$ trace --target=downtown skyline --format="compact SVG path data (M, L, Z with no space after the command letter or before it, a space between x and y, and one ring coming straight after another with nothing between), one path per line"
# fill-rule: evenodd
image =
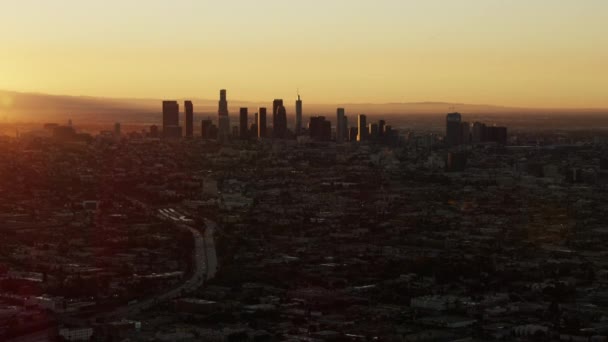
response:
M587 1L583 4L556 3L542 0L533 3L468 0L450 4L443 1L353 1L346 4L341 1L300 3L296 12L287 4L275 1L215 3L150 1L144 6L138 3L63 1L55 5L33 0L11 4L0 16L0 36L4 43L4 63L0 63L0 89L55 94L103 97L142 98L194 97L198 94L212 94L220 87L230 89L244 101L260 102L273 97L291 98L298 88L316 103L384 103L434 101L486 104L532 108L607 108L608 104L604 91L608 85L608 70L603 66L608 54L608 44L597 44L605 39L607 4L601 1ZM170 19L173 25L162 25Z

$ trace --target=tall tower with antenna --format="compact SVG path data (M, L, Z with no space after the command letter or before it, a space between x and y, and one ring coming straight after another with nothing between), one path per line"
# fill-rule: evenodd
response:
M295 130L296 134L300 134L301 133L302 125L302 116L303 112L302 101L299 93L299 89L298 88L297 94L298 98L296 101L296 115Z

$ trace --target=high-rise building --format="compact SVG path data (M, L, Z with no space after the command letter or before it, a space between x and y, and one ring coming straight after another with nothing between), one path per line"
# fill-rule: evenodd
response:
M446 117L446 144L449 146L455 146L460 144L461 132L461 122L462 118L460 113L449 113Z
M163 101L162 105L163 109L163 136L167 138L177 138L181 137L181 129L179 126L179 104L175 101Z
M350 127L349 132L349 137L348 137L350 142L354 142L357 141L358 132L358 128L356 127Z
M461 122L460 140L460 144L469 144L471 140L471 132L470 123L468 122Z
M116 124L115 122L114 129L114 134L116 137L120 137L121 135L121 125L118 121Z
M345 113L345 109L343 108L338 108L337 111L336 135L336 142L340 143L344 142L347 138L348 132L348 125L346 119Z
M369 126L369 135L370 139L375 140L377 140L379 137L379 127L377 123L370 123Z
M193 109L193 105L192 101L185 101L184 105L185 109L185 121L186 131L185 133L186 137L193 137L194 130L193 123L193 116L194 114Z
M331 141L331 122L323 116L319 116L317 117L310 117L309 124L309 133L311 138L315 140L322 141Z
M204 139L211 139L211 128L213 124L211 119L201 120L201 138Z
M227 94L225 89L220 89L220 99L218 105L218 113L219 139L224 140L228 139L230 135L230 122L228 108L227 98Z
M267 109L264 107L262 107L258 109L257 123L257 136L259 139L266 138L267 136L266 127L267 129Z
M240 108L239 127L240 128L239 135L240 139L247 139L249 138L248 129L249 129L248 124L248 108Z
M276 99L274 100L273 101L272 122L273 126L273 132L276 121L277 113L279 107L283 106L283 100L281 99Z
M385 120L379 120L378 125L379 136L384 136L386 128L386 124Z
M281 139L285 139L287 136L287 118L286 109L283 105L279 105L281 106L277 107L276 114L274 118L273 127L273 134L274 138Z
M472 143L477 144L478 144L485 141L486 125L480 122L474 122L472 128L471 137Z
M361 113L358 117L358 130L357 141L363 141L367 140L368 134L367 135L368 130L367 125L366 115L362 114Z
M296 116L295 127L295 131L296 135L301 133L302 125L302 118L303 112L302 101L299 94L298 93L298 98L296 101Z

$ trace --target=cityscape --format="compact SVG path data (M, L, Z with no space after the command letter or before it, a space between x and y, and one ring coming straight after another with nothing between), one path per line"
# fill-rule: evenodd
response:
M0 63L0 342L196 342L466 342L519 341L608 342L608 95L607 2L591 0L585 2L460 0L307 1L298 4L277 0L213 2L189 0L23 2L6 4L0 14L3 54Z

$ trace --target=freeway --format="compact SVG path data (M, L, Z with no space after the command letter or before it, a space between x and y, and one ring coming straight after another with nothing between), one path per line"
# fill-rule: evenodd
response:
M203 285L205 281L213 278L217 270L217 258L214 240L214 233L217 227L216 223L210 220L205 219L204 235L194 228L182 223L177 225L182 229L189 230L193 236L195 248L193 252L194 266L193 272L190 278L177 287L149 299L119 308L108 314L105 314L101 317L124 317L135 314L152 307L160 303L176 298L183 294L196 289Z
M98 315L92 317L93 320L97 318L124 318L150 308L158 304L178 297L184 293L194 290L203 285L205 281L211 279L215 276L218 267L214 238L214 234L217 227L215 222L205 218L205 225L203 234L198 230L183 223L178 223L177 227L190 231L193 237L195 247L193 251L194 268L191 276L179 286L151 298L118 308L111 312ZM36 332L9 340L9 342L34 342L49 341L50 329Z

